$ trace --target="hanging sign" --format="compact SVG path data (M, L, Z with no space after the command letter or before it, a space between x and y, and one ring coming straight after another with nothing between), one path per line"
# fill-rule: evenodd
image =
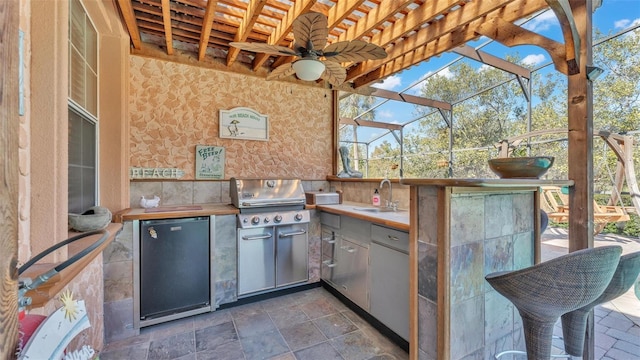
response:
M195 153L195 179L204 179L215 180L224 179L225 151L224 147L209 146L197 145Z
M243 107L238 107L228 110L220 110L219 133L220 138L255 140L268 141L268 116L259 113L249 108Z

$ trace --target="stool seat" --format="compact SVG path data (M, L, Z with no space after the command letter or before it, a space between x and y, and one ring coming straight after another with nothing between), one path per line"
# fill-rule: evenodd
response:
M533 266L518 270L488 274L485 278L492 287L514 304L522 318L528 360L550 359L553 328L556 321L564 314L582 307L598 298L609 284L618 264L622 249L619 245L579 250Z
M565 314L561 316L565 351L569 354L575 356L581 356L583 355L587 318L589 313L595 306L612 300L627 292L636 281L640 272L640 252L636 252L621 256L615 272L609 284L601 295L592 302L580 308Z

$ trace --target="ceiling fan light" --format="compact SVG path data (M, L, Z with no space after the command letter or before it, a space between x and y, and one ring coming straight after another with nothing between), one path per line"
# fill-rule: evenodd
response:
M317 60L309 59L302 59L297 61L292 64L298 78L305 81L314 81L320 78L325 69L325 64Z

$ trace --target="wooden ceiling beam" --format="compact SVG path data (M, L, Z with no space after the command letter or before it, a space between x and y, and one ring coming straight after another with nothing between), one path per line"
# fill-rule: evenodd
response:
M448 12L455 6L460 4L460 0L452 0L442 1L426 2L419 7L411 11L403 18L399 20L394 24L386 29L376 34L371 38L371 42L380 46L385 47L392 42L402 38L411 32L418 29L423 23L433 21L435 18ZM461 8L455 11L463 11Z
M346 18L366 0L342 0L338 2L328 10L327 19L328 17L328 26L329 30L331 30L338 26Z
M368 73L379 67L419 48L434 40L459 28L467 25L471 22L480 17L480 22L484 21L484 16L500 8L500 2L496 1L482 1L468 4L459 12L452 12L442 19L424 28L407 37L401 42L396 44L387 51L388 55L385 59L376 60L372 60L360 63L348 71L346 79L348 81Z
M246 10L245 15L238 29L234 38L234 41L239 42L243 42L247 39L253 28L255 23L266 3L266 0L250 0ZM240 48L230 47L227 56L227 66L230 66L236 59L240 52Z
M287 13L278 26L271 35L267 43L271 45L278 45L291 32L293 21L302 14L308 12L316 2L318 0L297 0L290 8ZM261 67L271 55L260 53L259 52L254 59L252 66L253 70L255 71Z
M208 0L206 7L205 14L203 19L202 30L198 51L198 60L200 61L204 58L208 44L214 17L215 17L215 12L217 0Z
M166 46L166 50L168 55L173 55L173 49L172 28L171 19L170 4L170 0L162 0L162 14L164 29Z
M450 14L442 20L417 32L406 39L400 45L391 48L387 59L368 61L357 65L353 70L354 74L348 72L347 79L360 75L367 74L383 65L386 70L367 76L366 80L357 80L358 87L383 78L392 74L392 68L400 71L461 45L478 37L475 30L489 19L501 17L504 21L511 22L518 20L548 7L544 0L516 0L501 8L495 9L491 13L477 11L495 3L484 1L465 5L465 11L458 15ZM456 26L446 21L456 22L456 17L458 22L465 24L464 26ZM484 14L481 16L474 16L473 13ZM455 32L448 31L451 26ZM475 4L478 7L470 7ZM400 61L396 60L401 57Z
M382 4L375 8L365 16L357 21L355 25L350 27L338 37L337 42L344 41L348 41L360 39L368 33L382 24L401 10L413 2L412 0L386 0L382 6Z
M141 49L141 42L140 35L134 11L132 5L131 0L118 0L118 4L120 8L123 20L128 30L132 45L136 49Z
M531 79L531 71L526 68L490 54L481 50L477 50L467 44L453 49L452 52L488 65L513 74L521 76L527 79Z
M510 22L498 18L494 18L478 27L475 31L479 34L486 36L499 42L506 46L512 47L518 45L536 45L548 52L553 62L556 69L566 75L568 74L568 63L571 61L566 59L566 54L564 45L553 40L515 25Z
M574 19L571 7L568 0L547 0L548 4L559 20L565 42L565 57L567 62L568 74L572 75L580 73L579 62L580 37L577 30L576 23Z

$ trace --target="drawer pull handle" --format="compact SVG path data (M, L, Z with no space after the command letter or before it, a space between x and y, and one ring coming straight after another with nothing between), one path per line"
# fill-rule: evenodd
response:
M330 238L324 238L321 240L329 244L334 244L335 242L336 241Z
M388 235L389 240L395 241L399 241L400 239L396 236L394 236Z
M356 250L355 248L348 246L343 246L340 248L350 253L354 253Z
M330 268L336 267L337 263L331 263L330 260L327 260L323 262L324 265Z

